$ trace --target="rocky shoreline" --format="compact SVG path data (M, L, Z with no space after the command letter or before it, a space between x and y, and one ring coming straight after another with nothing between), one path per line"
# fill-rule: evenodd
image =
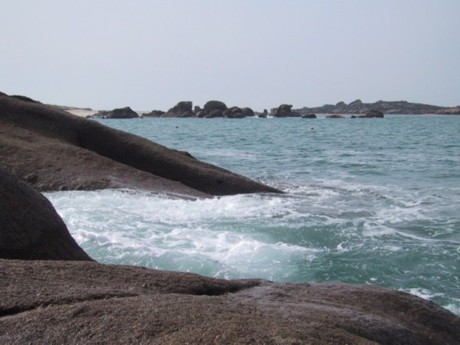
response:
M329 284L283 284L260 280L222 280L185 273L157 271L140 267L105 265L93 261L71 237L65 225L52 206L37 190L86 189L124 187L139 188L188 197L206 197L231 194L276 192L280 191L219 168L198 161L186 153L168 149L141 138L105 127L94 121L79 118L25 98L12 97L0 94L0 198L0 344L113 344L117 343L166 344L460 344L460 317L430 302L409 294L369 285Z
M347 104L341 101L334 105L328 104L318 107L305 107L298 109L292 109L292 105L288 104L282 104L275 108L273 108L269 111L265 108L263 112L256 112L248 107L237 107L239 106L228 107L224 102L218 101L210 101L205 104L203 108L197 106L193 107L193 102L189 101L183 101L179 102L173 107L166 111L158 110L153 110L149 112L138 113L127 107L110 110L106 110L95 112L87 117L92 118L116 119L125 118L182 118L228 118L237 119L256 116L263 118L270 116L278 118L294 117L311 118L316 118L318 114L327 116L338 115L342 116L349 115L354 118L371 117L377 116L367 116L374 113L387 114L395 114L418 115L427 114L450 115L460 115L460 106L452 107L445 107L416 103L412 103L405 101L380 101L373 103L364 103L359 99ZM70 111L69 107L59 107L63 109Z

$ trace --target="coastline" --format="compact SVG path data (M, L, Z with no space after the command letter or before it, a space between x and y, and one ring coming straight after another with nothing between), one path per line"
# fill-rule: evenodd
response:
M0 248L17 248L17 238L21 243L14 259L1 260L0 271L3 280L0 289L5 298L0 301L0 339L11 344L38 341L56 343L100 342L105 343L126 342L197 343L280 343L357 343L372 342L385 344L392 343L457 344L460 337L460 318L432 302L402 292L364 284L308 284L277 283L253 279L223 280L203 277L195 274L158 271L141 267L105 265L89 261L76 262L62 255L70 253L62 248L57 235L40 235L53 225L41 227L42 222L29 220L52 210L52 206L44 201L24 182L0 179L2 188L11 188L18 184L24 191L25 198L20 203L15 193L0 193L4 206L0 208L7 218L6 236L0 237ZM102 152L107 155L95 169L106 176L114 171L100 170L111 164L107 157L125 158L114 155L129 147L129 156L140 147L140 154L148 151L150 146L119 131L100 126L95 121L85 121L86 127L64 112L50 110L41 105L2 99L0 139L4 140L2 162L7 162L31 184L40 185L40 179L46 176L64 181L81 178L94 157ZM193 164L175 166L189 171L202 171L189 155L157 146L155 154L166 153L173 158ZM44 164L30 175L21 170L30 166L31 157ZM16 228L21 229L23 236L8 236ZM68 164L73 157L84 158L77 164ZM66 232L65 226L56 228L58 236ZM246 184L248 180L239 178L231 183ZM56 260L41 261L44 254L51 256ZM130 181L134 176L130 171L125 178ZM54 221L63 225L58 215ZM39 156L45 150L49 156ZM44 166L49 170L38 173ZM211 180L205 175L206 185ZM117 164L115 172L123 166ZM25 148L29 151L13 151ZM19 211L29 213L25 217ZM57 146L61 151L53 151Z
M160 110L144 111L134 111L129 107L117 109L100 111L92 110L88 108L81 108L61 106L52 106L66 111L74 115L82 117L121 118L146 117L152 117L207 118L241 118L257 116L265 118L266 116L279 118L294 117L315 118L317 114L322 117L380 117L375 114L388 115L460 115L460 106L444 107L418 103L412 103L404 101L380 101L373 103L363 103L360 99L347 104L341 101L334 105L327 104L319 107L305 107L294 109L292 105L288 104L282 104L269 110L265 109L261 112L255 111L247 107L240 107L236 106L228 107L224 102L218 101L210 101L205 104L203 108L199 106L193 106L193 102L189 101L180 101L173 107L165 111Z

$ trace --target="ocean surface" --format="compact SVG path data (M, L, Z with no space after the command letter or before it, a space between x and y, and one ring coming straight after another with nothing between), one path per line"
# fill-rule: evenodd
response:
M187 151L200 160L215 164L285 191L285 195L240 195L201 200L176 200L148 192L125 190L58 192L46 194L65 221L75 239L94 259L106 263L138 265L165 270L194 272L204 275L223 278L262 278L280 282L342 282L362 284L375 284L411 293L433 301L460 315L460 116L434 116L390 115L382 119L258 119L162 119L100 120L103 124L137 134L169 147Z

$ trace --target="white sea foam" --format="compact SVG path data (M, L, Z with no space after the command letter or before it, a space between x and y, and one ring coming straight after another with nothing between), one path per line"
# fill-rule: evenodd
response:
M427 300L430 300L436 297L439 297L445 295L441 293L434 293L428 290L429 289L419 288L411 288L406 291L411 294Z
M444 307L448 310L455 314L460 316L460 299L452 298L451 301L451 303L449 303Z
M289 279L295 272L297 263L311 260L315 255L316 249L278 241L269 235L257 231L261 223L269 223L273 220L289 216L286 199L256 195L233 196L192 201L188 200L170 199L149 193L106 190L97 192L61 192L48 194L75 238L95 259L105 262L117 262L123 259L124 263L141 264L155 268L188 271L223 277L259 277L268 279L283 280Z
M426 300L435 300L438 298L440 298L448 301L443 307L448 310L457 315L460 315L460 299L456 298L451 298L447 297L444 293L434 293L428 289L420 288L411 288L407 289L401 289L399 290L404 291L416 296L422 298Z

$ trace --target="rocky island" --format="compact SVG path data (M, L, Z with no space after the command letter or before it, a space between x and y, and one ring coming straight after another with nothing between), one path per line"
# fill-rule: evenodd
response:
M244 280L220 280L187 273L164 272L140 267L105 265L93 261L70 236L66 226L48 201L36 190L87 189L124 187L139 188L168 193L177 197L203 197L241 193L263 193L280 191L211 165L198 161L185 152L175 151L130 134L108 128L96 122L76 117L26 98L12 97L0 94L0 206L0 344L78 344L87 343L110 344L120 343L161 344L379 344L460 344L460 318L433 303L405 293L369 285L329 284L284 284L254 279Z
M445 114L449 115L460 114L460 106L454 107L444 107L404 101L380 101L372 103L364 103L358 99L350 103L340 102L334 105L328 104L318 107L304 107L300 109L296 109L295 112L302 115L311 113L324 114L366 114L372 111L377 111L386 114L407 114L411 115L430 114Z
M167 111L158 110L154 110L140 114L133 111L128 107L98 112L88 117L95 118L132 118L145 117L166 118L170 117L183 118L241 118L257 116L264 118L269 114L273 117L280 118L296 117L309 118L317 118L316 114L331 116L332 115L354 115L353 118L381 118L385 114L394 114L417 115L429 114L448 115L460 115L460 106L452 107L446 107L403 101L380 101L372 103L364 103L359 99L347 104L342 101L335 104L328 104L317 107L306 107L295 109L289 104L283 104L271 109L269 113L265 108L263 112L256 112L248 107L237 107L239 106L228 107L224 102L213 100L208 102L204 105L203 109L199 106L193 107L193 102L189 101L181 101ZM71 111L68 107L59 107L59 109ZM382 116L375 116L376 113L382 114Z

